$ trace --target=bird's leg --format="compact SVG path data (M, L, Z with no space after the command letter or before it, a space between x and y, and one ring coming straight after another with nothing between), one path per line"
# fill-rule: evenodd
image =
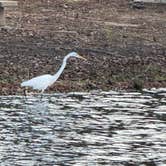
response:
M26 87L23 91L25 99L27 100Z
M43 89L41 92L40 102L42 100L44 91Z
M41 101L43 97L43 94L41 92L40 101Z

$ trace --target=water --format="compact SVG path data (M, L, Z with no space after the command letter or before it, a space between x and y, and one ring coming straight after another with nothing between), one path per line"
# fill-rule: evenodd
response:
M166 96L164 93L159 95L154 93L123 93L110 91L110 92L75 93L49 95L45 95L42 101L39 101L39 96L31 96L26 100L21 96L0 96L0 160L1 166L9 166L13 165L22 166L33 166L37 165L46 166L60 165L69 166L92 166L96 165L127 166L135 166L139 165L148 166L162 166L166 165Z

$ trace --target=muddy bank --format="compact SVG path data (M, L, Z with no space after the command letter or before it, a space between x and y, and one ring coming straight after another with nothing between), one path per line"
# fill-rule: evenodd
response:
M145 8L140 10L131 8L127 1L118 0L100 1L96 0L86 1L76 1L78 2L57 0L45 1L40 0L34 1L23 1L19 0L19 9L7 11L7 22L9 26L0 30L0 94L18 94L23 92L20 86L20 82L38 75L47 73L54 74L59 67L64 56L71 51L76 51L85 56L88 60L86 63L79 60L69 60L67 67L57 83L48 89L47 92L82 91L86 91L96 89L110 90L111 89L137 89L155 87L162 87L166 86L166 72L165 68L166 64L166 19L166 6L154 5L146 5Z

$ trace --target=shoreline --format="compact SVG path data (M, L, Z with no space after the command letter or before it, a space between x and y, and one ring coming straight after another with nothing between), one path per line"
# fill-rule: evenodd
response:
M104 91L100 89L96 90L86 91L81 91L77 92L79 91L63 92L55 92L47 93L43 93L44 96L60 95L65 94L71 96L76 96L88 94L100 94L101 92L102 96L104 94L108 94L106 95L111 94L109 95L113 94L117 94L117 95L122 93L122 94L126 93L124 94L149 94L154 95L159 98L162 97L166 97L166 88L155 88L147 89L145 88L140 91L136 90L122 90L124 89L118 90L112 90ZM26 97L36 96L40 96L40 93L30 92L29 92ZM22 97L25 95L21 94L18 94L14 95L8 95L8 97ZM0 97L7 96L5 95L0 95Z

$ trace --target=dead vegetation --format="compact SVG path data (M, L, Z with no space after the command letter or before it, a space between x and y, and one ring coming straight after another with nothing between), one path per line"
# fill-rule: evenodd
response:
M8 28L1 28L0 35L0 80L1 94L17 94L23 92L20 88L20 81L42 74L49 73L53 74L58 68L64 55L69 52L74 50L86 56L88 62L75 61L69 64L58 83L48 89L53 92L62 91L80 91L96 89L101 89L105 90L112 89L132 89L138 87L159 87L166 86L166 72L165 68L166 64L166 19L166 6L154 5L148 5L143 10L133 9L126 0L91 0L87 1L47 0L19 0L19 9L15 11L9 10L7 13Z

